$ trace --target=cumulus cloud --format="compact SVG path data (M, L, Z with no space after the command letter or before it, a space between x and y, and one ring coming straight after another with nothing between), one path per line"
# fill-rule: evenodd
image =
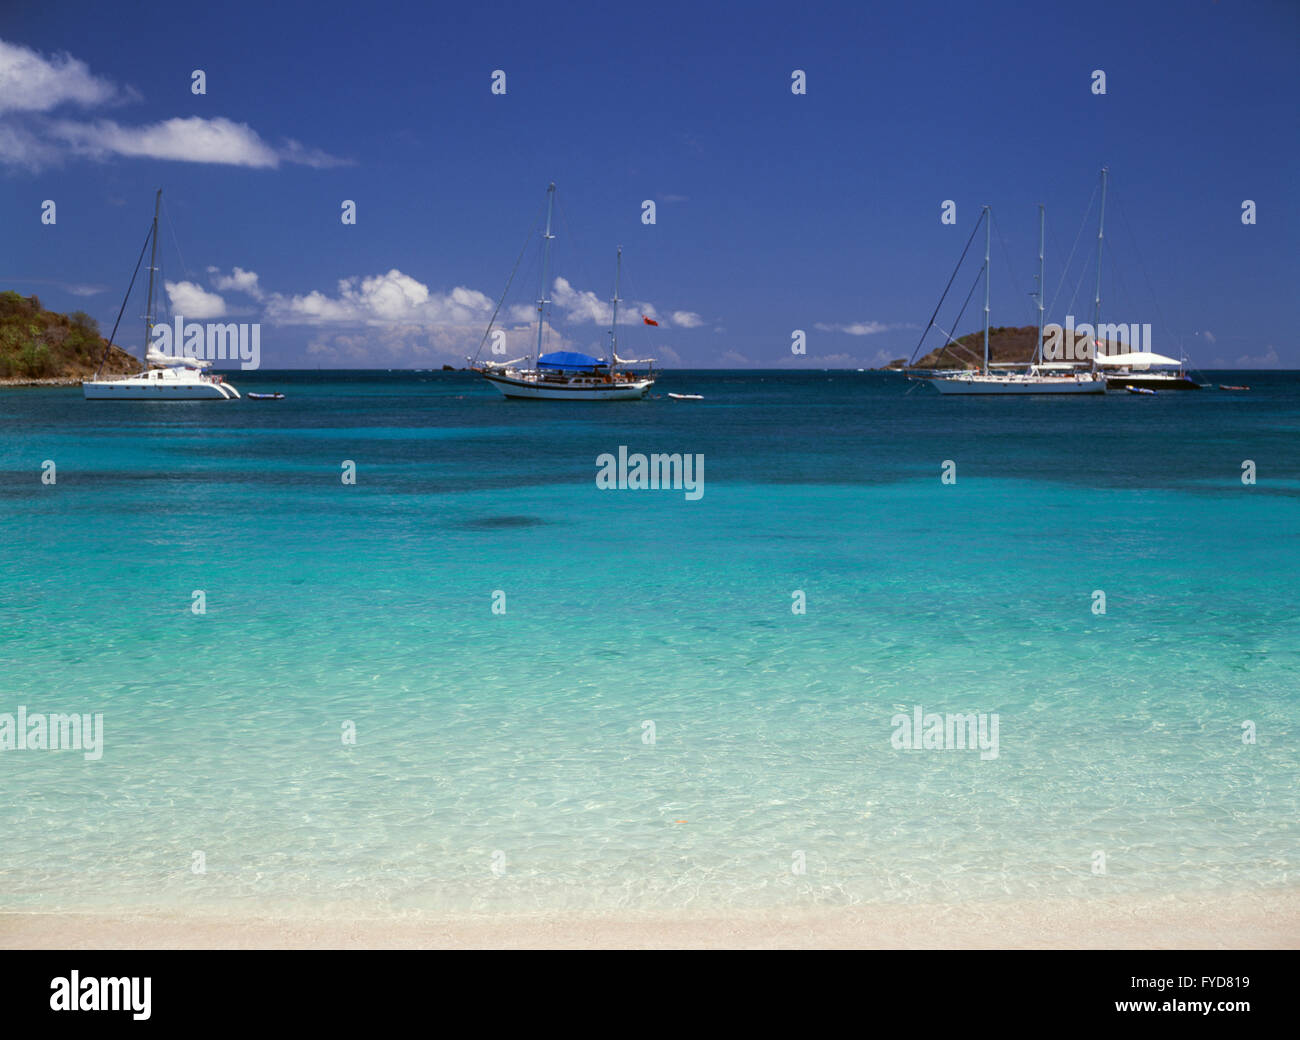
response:
M444 293L433 293L422 283L394 268L385 274L361 278L350 278L339 281L337 294L331 296L315 290L303 295L270 294L267 298L267 315L270 320L284 324L355 323L372 324L411 323L421 325L446 324L470 324L480 327L486 323L495 305L486 294L461 286Z
M272 324L312 326L318 329L307 350L316 362L346 367L362 363L396 367L425 367L476 353L497 304L489 295L462 285L439 292L396 268L381 274L340 279L334 291L313 290L296 294L271 291L262 285L258 272L236 266L228 273L213 265L206 269L212 286L218 291L242 293L261 303L263 320ZM558 278L552 296L556 312L567 326L608 324L610 305ZM494 329L505 333L505 357L523 356L532 352L536 339L536 305L520 303L498 312ZM169 282L166 286L174 310L188 318L220 317L228 312L224 298L191 282ZM544 331L545 349L604 351L608 344L567 336L547 322ZM628 313L620 312L620 323L639 324L641 314L658 315L653 305L636 303ZM655 345L659 355L670 360L679 359L669 346ZM696 317L689 312L675 312L673 320Z
M575 289L566 278L556 277L551 295L552 303L561 313L565 321L571 324L591 323L608 327L611 320L612 304L592 291ZM633 325L641 323L642 317L647 317L664 325L672 325L683 328L695 328L705 324L704 319L693 311L676 310L663 317L652 303L630 300L623 301L619 311L619 325ZM536 309L530 309L527 316L520 315L520 320L530 320Z
M166 281L165 286L173 313L191 320L201 320L224 316L226 312L225 301L220 295L206 291L201 286L189 281L172 282Z
M84 62L62 53L48 58L28 48L0 40L0 164L38 170L73 157L104 161L114 157L143 158L273 169L286 162L318 167L345 165L347 161L289 139L279 146L267 142L250 125L225 118L177 117L146 125L123 125L113 120L48 119L45 115L66 104L90 108L139 99L137 94L92 74Z
M85 63L65 53L58 53L47 58L35 50L0 40L0 113L13 111L45 112L65 103L93 106L105 104L117 100L121 93L112 83L91 74Z
M233 267L231 275L223 275L217 267L210 265L207 269L212 278L212 283L217 290L241 292L261 301L264 295L259 284L259 275L255 272L247 271L238 266Z

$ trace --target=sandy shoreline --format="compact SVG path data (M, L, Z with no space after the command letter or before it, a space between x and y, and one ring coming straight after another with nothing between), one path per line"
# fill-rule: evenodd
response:
M1293 949L1300 946L1300 889L1221 897L989 903L940 906L877 905L809 910L588 913L323 917L163 912L96 913L0 912L0 949L462 948L888 948L1167 949L1206 948Z

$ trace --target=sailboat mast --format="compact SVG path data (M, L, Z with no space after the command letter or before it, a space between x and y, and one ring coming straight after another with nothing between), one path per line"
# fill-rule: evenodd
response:
M1101 171L1101 194L1099 216L1098 249L1098 263L1093 322L1094 342L1099 342L1100 331L1099 327L1103 250L1104 226L1104 216L1108 169L1103 167ZM1096 348L1092 352L1094 370L1096 367Z
M612 373L617 363L617 308L620 301L619 292L621 273L621 245L617 248L616 277L612 302L611 341L611 359L610 368Z
M1045 204L1039 204L1040 221L1039 271L1037 296L1038 324L1037 343L1035 357L1037 363L1042 364L1042 359L1044 313L1044 302L1043 298L1044 288L1045 226Z
M548 188L548 199L546 229L543 237L544 241L541 281L539 292L538 309L539 317L536 356L535 364L540 361L542 349L544 318L544 308L546 301L546 293L549 270L550 241L555 237L551 234L553 204L555 189L555 185L552 181Z
M989 288L991 232L991 206L985 205L983 209L986 226L986 247L984 263L985 291L984 314L985 318L984 329L984 354L983 371L986 376L989 371L989 339L990 293Z
M144 356L146 371L148 367L148 355L154 321L153 307L154 277L156 261L159 210L162 191L158 189L156 196L155 207L152 229L152 243L150 260L147 302L145 319L146 323L146 335L144 349Z

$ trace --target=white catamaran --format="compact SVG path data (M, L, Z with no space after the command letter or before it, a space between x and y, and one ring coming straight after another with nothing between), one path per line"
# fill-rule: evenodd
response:
M1080 371L1072 365L1044 364L1043 359L1043 283L1045 208L1040 204L1040 240L1038 288L1036 294L1038 310L1038 330L1036 351L1033 360L1024 371L991 371L989 352L991 207L984 205L982 217L986 230L986 245L983 274L985 293L984 309L983 364L979 371L948 371L937 373L926 381L944 394L986 395L1103 394L1106 388L1106 378L1097 372L1095 362L1090 370Z
M82 383L84 399L91 400L222 400L237 399L241 396L234 386L224 381L222 377L205 371L212 361L197 358L164 354L150 347L154 325L154 276L157 258L158 216L162 193L160 189L156 195L155 210L150 237L146 244L152 243L150 259L144 350L146 367L143 372L117 379L99 380L97 371L95 377ZM108 343L113 341L117 328L116 323ZM138 262L131 286L139 269Z
M621 268L621 246L618 251L610 333L612 361L573 351L542 352L546 313L550 248L555 187L553 182L548 189L546 228L543 237L541 284L537 304L538 321L536 347L532 366L527 365L527 357L499 363L469 359L471 369L478 372L508 398L560 400L621 400L643 398L655 381L652 359L624 359L617 355L617 325ZM647 365L645 371L633 372L620 366ZM491 335L491 321L483 342Z

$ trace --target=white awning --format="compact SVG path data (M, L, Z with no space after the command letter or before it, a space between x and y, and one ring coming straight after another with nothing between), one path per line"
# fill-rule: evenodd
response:
M193 357L165 355L157 351L151 350L147 352L146 359L149 364L174 367L189 367L199 369L209 367L213 362Z
M1176 359L1151 352L1132 352L1108 355L1097 354L1096 363L1100 366L1142 368L1171 366L1176 367L1181 367L1182 363Z

